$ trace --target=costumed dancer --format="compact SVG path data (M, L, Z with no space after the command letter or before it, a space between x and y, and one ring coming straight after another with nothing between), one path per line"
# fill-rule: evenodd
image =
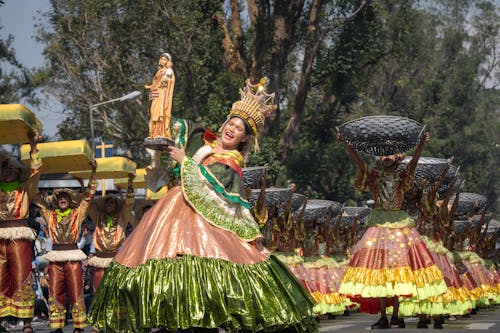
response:
M462 263L456 250L460 247L459 235L457 235L454 229L454 220L459 201L459 192L454 194L454 186L457 179L454 179L448 189L447 193L443 199L436 202L437 209L436 213L433 217L433 223L432 227L428 232L429 235L435 233L434 238L439 239L447 251L446 257L449 261L452 276L451 283L456 290L458 298L456 311L463 310L462 316L468 316L468 313L476 306L475 303L480 298L481 291L474 279ZM445 280L448 273L448 269L444 268ZM450 313L452 320L456 318L454 313ZM450 202L453 193L456 199Z
M62 333L65 325L66 315L66 302L68 297L73 321L74 332L81 332L86 326L86 311L83 290L83 276L82 261L87 258L86 254L78 248L77 244L79 240L82 224L87 215L87 211L96 191L97 183L95 176L96 164L94 159L91 164L92 171L87 189L82 196L74 190L63 188L54 189L50 204L41 199L37 203L41 209L41 214L47 224L49 236L53 243L52 250L43 256L49 261L48 269L49 277L49 327L55 329L52 333Z
M37 188L42 164L38 151L36 143L40 137L34 133L30 133L30 163L28 167L17 159L6 154L0 153L1 174L0 179L0 318L11 316L24 320L23 333L33 332L31 322L34 315L34 307L35 295L31 284L32 264L32 251L35 234L28 225L27 220L29 213L30 202L34 201L38 192Z
M429 297L428 299L416 302L408 301L401 302L399 306L399 315L410 317L418 314L420 319L416 328L427 328L430 321L426 316L433 316L435 329L441 329L444 322L443 314L462 315L470 310L470 301L453 261L451 252L444 246L442 241L444 236L449 230L448 225L449 217L453 215L457 205L448 210L447 204L453 192L453 186L449 187L444 206L437 203L438 197L438 190L447 175L451 160L449 160L440 175L429 187L425 178L416 180L412 189L405 193L405 202L403 207L414 217L417 222L417 228L438 267L443 274L448 289L440 295Z
M474 251L476 244L474 240L480 233L484 216L484 214L480 221L476 222L476 227L470 228L463 233L464 237L468 244L468 246L462 248L462 251L458 251L461 262L465 267L467 271L475 282L479 291L479 297L476 301L476 306L470 313L474 315L479 308L490 306L490 300L494 299L494 296L496 292L496 287L489 277L489 271L485 266L486 262Z
M97 290L107 268L116 254L126 237L126 231L129 224L134 228L136 224L136 220L132 214L135 201L135 195L133 185L134 174L130 174L128 180L128 185L125 199L113 194L109 194L102 198L96 199L91 205L88 213L90 218L95 223L95 230L93 236L93 245L90 251L88 263L88 267L94 267L93 283L94 291ZM119 189L120 194L121 196L121 189Z
M491 283L495 286L495 293L491 302L492 305L496 305L500 304L500 272L493 261L491 260L486 260L486 265L485 265L488 270Z
M475 203L473 208L464 212L462 208L460 213L455 212L453 218L460 218L464 220L453 220L450 216L450 229L448 241L448 246L452 252L455 260L455 264L461 273L461 276L468 290L474 305L469 314L475 314L478 307L489 305L489 296L491 292L491 288L487 274L483 265L484 261L474 252L475 238L479 236L484 214L478 222L474 224L472 220L477 208ZM460 192L458 192L453 199L453 204L460 205ZM468 313L463 316L468 316Z
M139 225L127 239L109 267L96 293L88 318L92 324L109 332L127 331L146 332L153 327L161 327L165 331L169 329L212 330L222 327L230 331L242 330L259 331L295 330L301 332L316 332L316 324L312 316L312 299L286 266L258 244L262 238L258 224L252 215L241 179L245 159L264 124L264 117L274 109L273 96L264 92L267 79L254 86L250 82L240 91L242 99L234 103L227 119L220 129L220 138L203 146L190 158L180 149L169 145L170 156L181 164L181 185L170 189L144 216Z
M353 247L361 237L364 229L361 225L366 219L368 215L361 217L362 212L370 211L370 208L364 207L347 207L342 214L338 228L338 234L335 240L335 248L332 249L330 255L339 266L333 268L331 273L332 279L335 283L335 290L338 292L340 288L341 281L350 260ZM345 316L349 315L350 311L359 309L359 304L351 301L348 297L339 293L343 300L343 304L345 308L344 313ZM353 216L346 216L346 209L358 211L361 214L356 214ZM351 224L348 223L344 224L343 220L352 220Z
M414 225L414 221L402 207L405 192L411 188L417 164L425 143L430 139L427 131L422 137L411 160L403 171L395 171L403 158L399 154L380 157L381 168L370 169L354 149L338 133L338 138L356 164L355 186L362 191L372 191L375 203L366 223L367 229L354 248L352 257L344 274L339 292L346 295L354 301L360 304L360 312L381 313L380 318L371 328L405 327L403 319L398 317L399 297L421 300L443 293L447 288L442 275ZM393 309L391 323L387 320L386 307L392 303Z
M291 195L282 213L275 217L273 217L272 210L268 210L269 218L266 224L266 228L273 225L272 232L272 244L269 245L274 249L273 254L281 261L286 264L290 270L316 301L313 294L315 290L313 283L304 266L303 248L297 248L297 241L305 236L305 232L304 223L301 219L297 219L295 214L292 211L292 197ZM317 314L319 304L314 304L314 313ZM304 209L306 201L304 200Z
M344 313L345 306L343 298L335 287L334 277L331 270L339 266L335 259L329 256L334 239L333 235L336 231L335 227L338 223L340 219L340 209L334 214L334 210L331 206L325 220L320 225L318 219L312 223L306 221L306 235L303 243L304 267L313 287L311 294L318 304L314 308L315 314L320 315L326 314L335 315Z

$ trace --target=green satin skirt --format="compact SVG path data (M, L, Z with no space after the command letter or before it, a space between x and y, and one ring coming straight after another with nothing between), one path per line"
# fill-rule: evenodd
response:
M148 332L151 328L164 327L168 329L213 328L221 327L232 332L243 329L252 331L273 332L284 330L288 332L317 332L317 326L312 314L313 301L309 294L283 263L273 256L265 261L249 265L240 265L224 260L186 255L177 258L152 259L134 269L114 262L106 269L106 273L95 295L87 318L89 323L96 328L105 329L107 333L118 332Z

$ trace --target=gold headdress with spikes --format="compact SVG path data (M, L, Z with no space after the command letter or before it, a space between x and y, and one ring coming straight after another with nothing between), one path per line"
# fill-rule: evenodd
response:
M233 103L232 108L228 116L228 119L234 116L242 118L250 127L254 136L256 136L263 127L265 118L269 116L276 108L274 101L275 93L268 93L265 91L268 84L268 77L264 77L256 84L252 84L248 78L246 81L246 86L242 89L240 89L240 100Z

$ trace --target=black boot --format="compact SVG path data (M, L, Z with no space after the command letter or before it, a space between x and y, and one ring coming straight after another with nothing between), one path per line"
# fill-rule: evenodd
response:
M387 317L381 317L376 323L371 326L371 329L388 329L389 327L389 323L387 319Z
M420 319L417 325L417 328L427 329L428 327L428 326L425 320Z
M403 318L393 317L392 316L390 323L390 327L393 328L405 328L405 323Z

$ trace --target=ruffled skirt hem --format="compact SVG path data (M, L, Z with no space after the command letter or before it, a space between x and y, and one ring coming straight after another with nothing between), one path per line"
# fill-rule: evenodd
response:
M254 331L272 331L286 329L298 332L313 332L317 330L312 314L313 300L299 282L280 261L272 256L266 261L248 265L240 265L224 260L183 255L177 258L157 259L148 260L145 264L132 268L113 262L108 268L94 298L88 317L88 322L95 327L110 332L146 332L153 328L162 326L167 329L206 328L224 327L228 332L243 329Z

